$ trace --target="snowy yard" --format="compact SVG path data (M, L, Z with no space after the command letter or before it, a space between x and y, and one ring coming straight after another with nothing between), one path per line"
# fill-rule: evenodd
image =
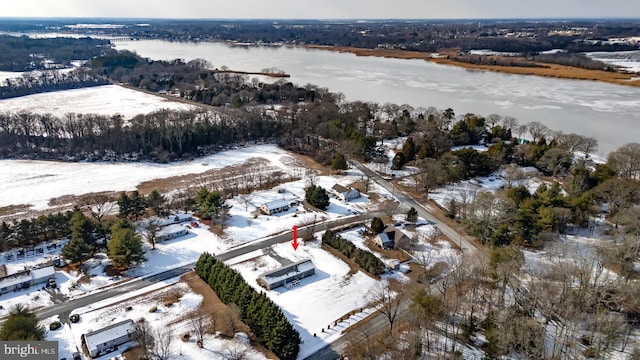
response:
M0 100L0 108L4 112L12 112L27 111L42 114L48 113L58 117L63 117L66 113L110 115L120 114L126 119L130 119L139 114L146 114L160 109L181 110L193 110L194 106L168 100L160 96L156 96L115 85L104 85L95 87L83 88L36 94L13 98ZM20 76L22 73L1 72L0 79Z
M291 288L282 287L266 292L270 299L282 308L285 315L299 332L303 341L299 358L305 358L332 341L340 337L343 330L370 314L374 310L368 309L360 310L365 304L365 296L379 281L359 271L351 275L349 265L320 248L320 242L316 241L304 243L295 252L290 244L279 244L272 247L272 251L278 256L293 262L310 258L316 267L315 275L301 280L299 285ZM259 291L264 291L255 280L263 273L281 266L274 258L267 256L260 257L233 265L234 269L238 270L249 284ZM357 312L347 320L340 322L334 327L334 322L353 311Z

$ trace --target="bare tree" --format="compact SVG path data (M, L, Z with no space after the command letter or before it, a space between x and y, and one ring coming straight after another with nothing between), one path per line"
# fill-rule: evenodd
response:
M95 194L87 199L86 203L86 207L89 211L92 217L93 217L100 222L103 217L113 212L116 203L111 198L104 194Z
M505 129L509 129L513 132L514 132L518 129L515 128L518 126L518 122L517 119L512 117L507 116L503 118L502 119L502 124Z
M137 335L137 340L141 347L145 357L148 357L153 343L153 337L152 332L147 321L143 317L135 323L135 328Z
M159 232L160 228L157 221L152 219L148 223L146 230L145 237L148 242L152 245L152 249L155 249L157 234Z
M514 184L519 182L525 178L525 174L521 167L515 164L509 164L502 167L503 173L503 178L505 179L507 188L511 188Z
M617 172L619 176L626 178L637 178L640 171L640 143L629 143L608 154L608 165Z
M219 351L214 351L215 354L221 357L225 360L245 360L250 358L253 353L255 352L249 345L235 342L230 346L224 349Z
M153 337L153 343L151 353L157 360L168 360L172 359L174 355L173 352L172 344L174 337L173 328L166 326L161 326L152 331Z
M406 295L406 292L399 282L388 280L378 284L368 293L366 299L368 306L373 307L377 306L377 311L386 317L390 325L389 332L391 335L393 332L393 327L398 315L402 303Z
M226 320L227 325L229 333L233 336L239 331L240 319L240 310L237 305L232 303L228 305L228 309L225 314Z
M195 335L198 347L202 348L204 345L204 337L208 330L211 324L210 318L202 314L197 314L189 319L189 324L191 329Z
M527 124L527 129L533 140L535 142L539 140L544 137L548 132L549 131L548 127L541 123L537 122L534 121Z

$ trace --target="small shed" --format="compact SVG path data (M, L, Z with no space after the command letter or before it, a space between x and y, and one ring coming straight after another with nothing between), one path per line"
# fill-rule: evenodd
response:
M305 260L299 261L262 274L257 280L258 284L268 290L274 289L292 282L297 281L315 274L315 266L309 258Z
M134 324L134 322L130 319L107 326L99 330L90 332L82 335L82 339L91 357L94 358L106 353L107 353L117 350L119 346L135 339L137 334Z

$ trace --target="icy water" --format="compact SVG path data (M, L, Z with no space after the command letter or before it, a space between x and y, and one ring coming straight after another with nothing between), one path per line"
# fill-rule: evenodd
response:
M223 43L194 43L146 40L117 43L117 48L132 50L143 56L155 59L185 59L204 58L217 67L225 65L234 70L259 71L265 68L276 67L292 75L290 80L301 85L312 83L346 95L347 99L411 105L417 107L453 108L458 115L470 112L485 115L494 113L517 118L521 124L532 121L538 121L553 129L595 137L599 142L599 153L607 153L626 143L640 141L640 88L628 87L588 81L558 79L469 70L431 63L426 61L360 57L351 54L291 47L230 47Z

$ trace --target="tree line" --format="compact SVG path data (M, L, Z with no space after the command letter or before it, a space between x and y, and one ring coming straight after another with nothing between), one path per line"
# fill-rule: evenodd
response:
M343 238L331 230L327 230L322 237L322 243L327 245L341 252L346 257L353 260L356 264L369 273L375 276L382 274L385 270L385 266L383 262L371 252L369 251L358 248L351 242Z
M19 77L5 79L4 82L0 82L0 99L17 97L39 93L58 91L104 85L108 84L107 80L88 71L85 69L80 68L67 72L63 72L55 70L37 71L26 73Z
M242 320L247 324L258 340L277 356L281 359L296 359L299 351L300 339L298 331L293 328L278 306L274 303L262 292L258 293L246 282L238 272L232 269L207 252L199 257L195 267L196 274L202 279L206 281L224 304L236 304L239 308Z

